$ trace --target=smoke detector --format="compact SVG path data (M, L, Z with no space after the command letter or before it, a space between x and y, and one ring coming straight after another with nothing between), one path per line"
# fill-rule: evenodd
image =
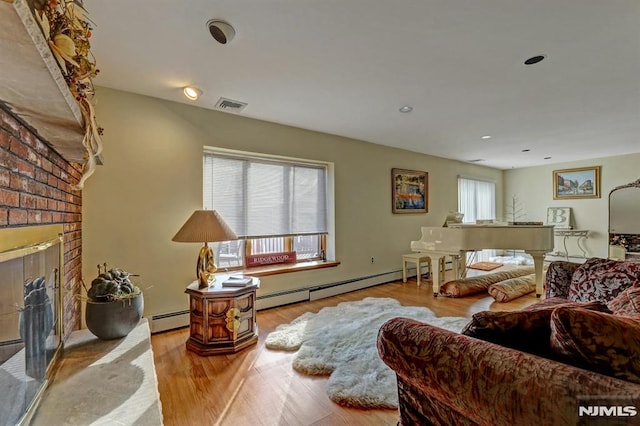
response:
M247 103L239 101L221 97L215 105L215 108L223 111L239 113L247 106Z

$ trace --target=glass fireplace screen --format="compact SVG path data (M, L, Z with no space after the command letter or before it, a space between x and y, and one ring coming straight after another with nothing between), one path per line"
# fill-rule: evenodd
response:
M61 345L61 294L60 289L61 245L58 239L26 248L0 253L0 424L8 424L12 425L21 423L46 385L47 373Z

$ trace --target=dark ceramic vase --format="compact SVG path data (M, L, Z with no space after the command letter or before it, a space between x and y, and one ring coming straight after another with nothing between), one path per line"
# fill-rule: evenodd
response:
M110 302L99 302L87 301L85 313L85 319L88 329L97 337L104 340L114 339L123 337L133 330L142 317L144 304L142 292L138 296L128 299Z

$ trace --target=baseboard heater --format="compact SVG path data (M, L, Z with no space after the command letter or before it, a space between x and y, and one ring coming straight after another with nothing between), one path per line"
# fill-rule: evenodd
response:
M189 326L189 310L185 310L165 314L153 315L150 322L150 329L151 333L155 333L183 327Z
M320 285L308 288L292 290L265 295L257 297L256 304L256 310L262 310L302 302L316 300L395 281L400 280L402 276L401 270L389 272L363 277ZM151 316L150 326L151 332L154 333L165 331L177 328L189 326L189 310L180 311L156 315Z
M258 310L262 310L299 302L316 300L349 292L394 281L401 279L401 271L390 272L325 284L304 289L276 293L257 297L257 301L256 305Z

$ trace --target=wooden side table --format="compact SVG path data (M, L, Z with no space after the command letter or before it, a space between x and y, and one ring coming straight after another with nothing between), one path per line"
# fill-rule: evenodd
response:
M202 289L198 288L198 281L192 282L185 291L190 296L190 336L186 343L186 348L202 356L229 353L234 353L258 341L258 329L256 321L256 292L260 284L259 278L252 278L252 283L244 287L223 287L221 283L229 277L225 275L217 275L215 283L212 287Z

